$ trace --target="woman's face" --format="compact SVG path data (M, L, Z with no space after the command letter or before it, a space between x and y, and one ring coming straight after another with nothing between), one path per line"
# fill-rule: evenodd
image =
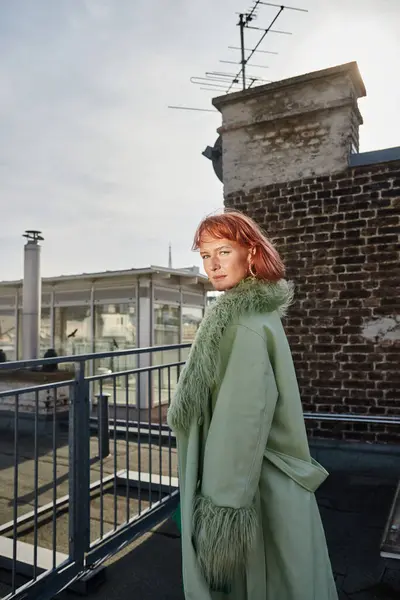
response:
M205 271L215 289L219 291L225 291L235 286L249 274L249 267L251 256L251 250L238 244L237 242L226 239L214 238L205 234L201 239L200 248L200 254L202 258Z

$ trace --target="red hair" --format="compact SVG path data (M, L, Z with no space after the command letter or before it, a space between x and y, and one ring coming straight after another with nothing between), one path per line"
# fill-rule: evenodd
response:
M222 214L207 217L199 224L194 237L192 250L198 250L201 244L202 235L207 234L214 238L221 239L226 239L237 242L242 246L254 250L252 265L258 279L270 281L277 281L285 276L285 268L282 260L279 254L273 245L266 237L259 226L249 217L237 211L229 211Z

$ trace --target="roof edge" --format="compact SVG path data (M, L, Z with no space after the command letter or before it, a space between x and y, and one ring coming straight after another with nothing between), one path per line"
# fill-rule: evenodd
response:
M390 162L400 160L400 146L389 148L359 153L350 154L349 161L349 167L354 167L371 165L386 162Z
M206 276L199 272L192 271L188 269L171 269L164 267L155 266L151 265L151 267L134 269L109 271L77 274L54 276L56 277L42 277L42 284L47 284L70 281L90 279L94 280L101 279L109 279L120 276L122 277L129 276L135 277L149 275L153 275L159 273L163 273L190 278L196 277L203 282L209 281ZM23 279L18 280L0 281L0 285L13 287L22 285Z

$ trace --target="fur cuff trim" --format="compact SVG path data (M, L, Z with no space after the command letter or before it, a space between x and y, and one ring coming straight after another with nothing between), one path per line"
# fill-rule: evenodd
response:
M229 589L236 573L245 569L248 553L255 542L258 523L257 513L255 507L237 508L215 506L209 498L202 496L196 496L194 510L194 539L198 560L204 576L208 584L212 590L224 590Z

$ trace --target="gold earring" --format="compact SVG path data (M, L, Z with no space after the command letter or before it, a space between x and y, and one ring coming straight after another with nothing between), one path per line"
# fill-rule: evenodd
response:
M253 277L251 278L256 278L256 272L254 270L254 265L252 264L249 265L249 269L250 275Z

